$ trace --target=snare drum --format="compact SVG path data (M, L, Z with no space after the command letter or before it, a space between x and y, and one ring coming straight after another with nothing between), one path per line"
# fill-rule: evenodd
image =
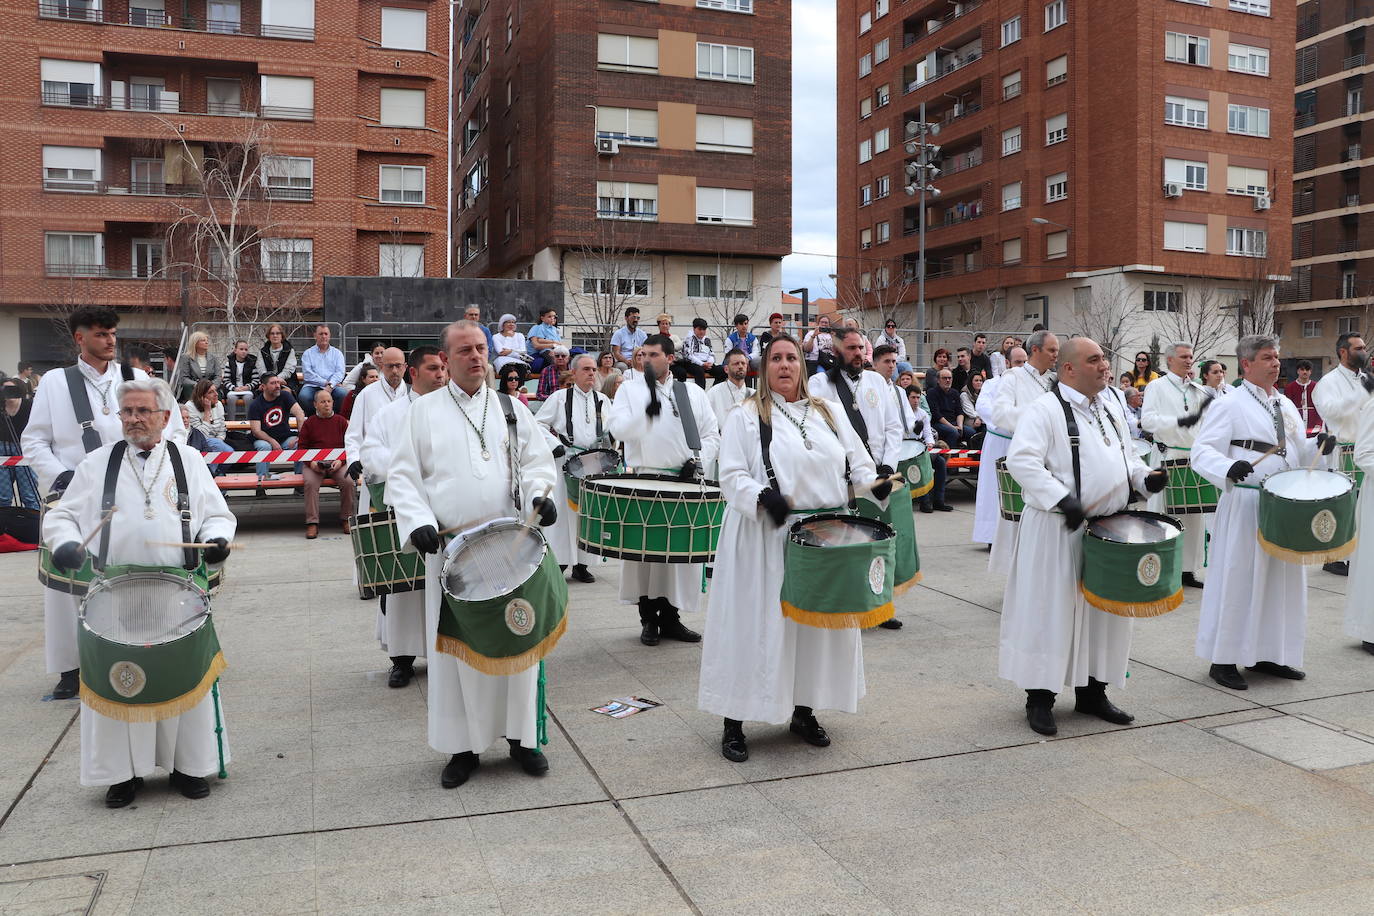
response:
M378 511L355 517L352 526L351 537L360 599L368 600L381 595L403 593L424 588L425 558L416 552L403 552L404 542L399 533L394 511L378 501L374 506Z
M443 592L435 648L490 676L518 674L538 663L552 650L566 630L567 584L541 532L511 518L494 520L455 537L447 548L440 579Z
M109 566L92 583L81 604L78 631L81 700L98 714L128 722L154 722L189 711L203 699L226 666L212 621L205 565L192 572L174 567Z
M620 455L617 451L609 449L591 449L572 456L565 461L563 466L568 506L574 512L579 512L581 485L582 480L590 476L616 473L620 467Z
M1325 469L1299 469L1278 470L1260 483L1257 536L1263 549L1271 555L1289 562L1312 565L1345 559L1354 551L1356 544L1356 514L1357 496L1354 482L1345 474Z
M799 624L826 629L869 628L892 618L896 534L888 524L871 518L826 512L803 518L791 525L784 550L784 573L780 596L782 614Z
M1132 438L1131 442L1133 449L1140 460L1148 465L1153 448L1152 443L1140 438Z
M894 595L901 595L921 581L920 561L916 536L911 492L907 489L898 487L893 490L886 501L886 506L882 506L868 498L861 497L856 500L856 511L861 516L885 522L893 530L895 538L893 564Z
M897 471L905 477L912 499L919 499L931 491L934 485L934 473L931 458L923 443L916 440L903 440Z
M1141 618L1158 616L1176 609L1182 604L1182 524L1169 516L1143 511L1127 511L1089 521L1083 540L1083 556L1080 588L1087 602L1098 609L1123 617Z
M1006 457L996 460L996 474L998 486L1000 512L1002 519L1018 523L1024 510L1024 500L1021 487L1006 467Z
M1341 468L1343 472L1353 480L1357 492L1362 484L1364 473L1355 462L1354 453L1354 443L1340 443Z
M1191 468L1189 458L1172 458L1164 461L1162 465L1168 476L1166 491L1166 506L1169 514L1195 514L1216 512L1219 496L1217 488Z
M603 556L648 563L706 563L714 557L725 506L717 485L687 481L668 475L628 474L595 476L583 479L578 531L578 546L585 551Z

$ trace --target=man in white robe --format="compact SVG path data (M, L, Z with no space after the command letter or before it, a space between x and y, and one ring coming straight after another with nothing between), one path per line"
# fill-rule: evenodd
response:
M1374 592L1374 533L1374 493L1374 486L1362 489L1359 496L1357 530L1367 534L1360 538L1356 552L1351 563L1345 615L1345 633L1361 642L1362 649L1374 656L1374 601L1370 597ZM1359 411L1353 459L1369 481L1374 473L1374 399L1370 399ZM1374 386L1374 382L1366 380L1366 384Z
M1260 480L1273 472L1306 466L1314 455L1315 440L1310 440L1295 406L1275 387L1280 369L1278 339L1254 334L1240 339L1236 350L1244 381L1234 395L1216 400L1203 416L1191 455L1191 467L1221 490L1211 548L1210 573L1204 587L1195 653L1211 663L1209 676L1224 687L1240 690L1249 687L1238 666L1296 681L1306 676L1301 669L1305 639L1307 594L1305 567L1268 555L1257 540ZM1337 439L1322 434L1323 448L1333 448ZM1279 454L1266 454L1275 444L1283 449Z
M1131 620L1089 606L1080 588L1085 520L1124 511L1132 493L1157 492L1167 482L1163 471L1151 471L1134 452L1119 400L1105 390L1111 381L1111 364L1093 340L1082 337L1066 341L1059 359L1059 381L1055 390L1036 399L1021 412L1007 458L1007 468L1023 489L1026 504L1006 586L1001 619L999 674L1027 692L1026 717L1031 729L1046 736L1058 733L1052 709L1057 693L1066 686L1075 687L1076 710L1122 726L1134 719L1106 698L1106 685L1124 687L1131 635ZM1079 436L1079 477L1077 481L1065 408L1072 414Z
M1000 499L996 476L996 462L1007 454L1011 438L1010 432L1004 431L993 422L993 408L1002 386L1003 376L999 375L985 381L976 405L978 416L983 420L986 433L980 454L972 541L992 546L1000 518ZM1026 350L1014 346L1004 361L1004 370L1018 368L1027 362ZM994 358L1002 354L994 353Z
M611 447L605 423L611 400L596 389L596 356L584 353L572 358L570 369L574 384L555 392L543 402L536 416L556 461L557 484L555 500L559 508L558 519L546 534L561 569L566 571L571 564L571 578L576 582L591 583L597 581L586 565L597 560L595 556L578 548L579 515L570 506L565 476L561 465L568 457L588 450Z
M507 424L502 400L485 383L488 352L481 326L465 320L450 324L443 336L444 361L451 379L446 386L411 403L394 446L386 494L408 546L427 556L426 645L436 645L443 590L438 582L445 561L439 529L469 530L491 520L534 513L545 528L557 518L552 496L557 481L552 455L532 414L520 403L511 401L514 424ZM452 789L464 783L478 767L481 753L504 735L512 756L530 776L546 774L549 763L538 747L538 664L514 675L489 675L437 650L428 657L428 742L435 750L452 755L441 776L441 786ZM511 462L515 475L520 505L514 505Z
M807 384L812 395L840 403L868 449L881 478L894 472L900 459L901 443L904 436L902 417L890 394L891 384L878 373L864 368L864 336L854 328L838 328L831 331L837 364L828 370L814 374Z
M675 348L668 335L651 335L641 347L645 375L624 381L616 393L607 422L611 434L624 445L626 467L643 472L675 475L686 481L696 479L715 462L719 447L719 429L705 392L696 385L675 385L670 373ZM703 564L626 562L622 563L620 598L625 603L637 602L641 624L641 643L655 647L664 638L697 643L702 636L682 623L679 614L698 610L704 574ZM701 440L698 454L688 448L682 423L683 407L689 407ZM687 404L678 403L685 392Z
M355 397L345 436L345 452L352 460L347 473L356 482L365 475L368 482L373 481L373 471L378 469L384 479L385 468L369 468L361 458L365 441L374 417L384 407L395 402L408 400L408 388L404 378L406 373L406 354L398 348L384 348L378 359L381 378L364 388ZM360 515L370 511L370 498L366 486L359 488L357 511Z
M74 367L47 372L33 399L30 417L21 437L21 450L38 478L40 493L62 493L88 452L123 438L115 394L121 381L148 379L144 370L121 366L116 360L119 315L111 309L98 307L77 310L67 318L79 355ZM51 695L53 699L69 699L77 696L79 665L76 640L79 597L51 588L44 588L44 622L46 671L61 676ZM92 437L83 437L83 429L76 416L69 376L74 373L81 379L85 400L90 408ZM168 424L169 437L179 432L184 442L185 428L177 409Z
M1368 356L1365 341L1359 334L1343 334L1338 338L1337 353L1339 364L1320 378L1312 390L1313 402L1322 418L1326 431L1338 437L1338 448L1327 458L1327 466L1335 470L1342 470L1342 448L1353 445L1358 429L1358 417L1361 409L1372 397L1361 382L1368 363ZM1324 571L1347 576L1349 569L1348 561L1334 561L1323 565Z
M410 384L404 395L382 406L369 421L367 434L357 454L366 469L369 485L381 484L385 503L385 487L391 465L394 444L398 440L411 404L415 399L444 387L447 382L447 374L438 347L425 345L415 348L408 357ZM429 655L425 638L425 588L412 591L379 596L376 623L376 635L381 648L392 662L387 685L392 688L404 688L414 677L414 660ZM383 362L390 362L392 358L384 353ZM366 391L385 383L373 383Z
M991 421L998 430L1014 438L1019 420L1028 406L1053 388L1056 380L1053 371L1059 356L1060 344L1057 336L1046 330L1034 331L1026 340L1027 360L1021 367L1007 370L1000 378L997 397L991 406ZM989 560L990 570L1008 573L1019 530L1019 523L1000 518L1000 511ZM980 477L984 469L984 461L980 456ZM992 471L995 478L995 464Z
M711 387L707 393L707 399L715 415L718 427L723 430L728 413L738 407L746 398L754 393L754 389L746 384L751 358L740 349L732 349L725 355L723 365L725 378Z
M1203 404L1211 402L1207 394L1192 378L1193 347L1186 343L1175 343L1165 349L1167 372L1145 386L1140 423L1142 429L1154 437L1154 441L1167 447L1162 456L1165 461L1189 458ZM1177 517L1184 527L1182 567L1184 585L1201 589L1202 583L1195 576L1204 566L1205 533L1214 513L1179 513ZM1153 511L1167 513L1167 505L1162 495L1149 508Z
M144 379L122 383L110 403L117 403L123 431L119 441L93 451L78 466L60 504L45 516L42 535L60 568L75 569L87 559L81 543L100 528L106 475L114 451L119 462L108 541L96 532L90 547L99 565L101 548L109 543L101 565L184 566L188 558L185 550L169 545L184 541L184 532L170 450L175 450L185 474L191 540L212 545L203 549L206 563L223 563L237 525L199 452L165 437L168 420L178 412L170 387L160 380ZM80 711L80 781L83 786L107 786L106 805L120 808L132 802L144 779L158 767L169 771L172 785L188 798L204 798L210 791L205 777L217 772L229 758L227 740L215 734L223 719L213 689L186 711L151 722L128 722L104 715L83 701ZM110 678L108 672L87 672L87 678Z

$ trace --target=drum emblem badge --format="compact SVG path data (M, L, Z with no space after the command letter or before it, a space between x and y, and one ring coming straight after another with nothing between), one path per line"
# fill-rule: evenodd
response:
M873 558L868 571L868 583L871 590L875 595L881 594L885 583L885 559L881 556Z
M866 392L866 401L870 407L877 406L878 402L878 395L875 389L869 388Z
M511 600L505 607L505 622L507 627L514 635L523 637L529 635L534 628L536 616L533 608L530 602L517 598Z
M1162 572L1162 565L1160 557L1157 553L1147 553L1140 560L1137 566L1136 576L1138 581L1142 586L1151 587L1157 584Z
M169 479L164 490L164 495L170 507L176 509L178 505L178 494L174 480Z
M109 672L109 680L112 687L121 697L131 698L139 694L146 687L147 677L142 667L131 661L120 661L112 665Z
M1311 530L1314 537L1323 544L1330 543L1336 534L1338 525L1333 513L1328 509L1324 509L1315 514L1311 522Z

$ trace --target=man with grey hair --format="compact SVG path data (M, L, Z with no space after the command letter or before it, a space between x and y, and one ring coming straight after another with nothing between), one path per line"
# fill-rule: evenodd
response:
M1167 372L1145 386L1140 428L1152 435L1160 453L1159 462L1188 459L1197 431L1197 423L1204 404L1211 403L1207 393L1193 379L1193 347L1180 341L1165 348ZM1205 532L1213 517L1213 513L1181 512L1178 516L1184 527L1182 566L1184 585L1196 588L1203 587L1196 575L1204 566ZM1168 508L1163 494L1151 501L1151 510L1163 513Z
M1369 364L1365 341L1360 334L1342 334L1337 340L1337 355L1339 364L1320 378L1312 389L1312 401L1323 421L1326 431L1337 437L1339 449L1327 460L1330 468L1351 473L1355 471L1353 454L1360 410L1372 397L1363 384L1364 373ZM1348 575L1349 565L1345 560L1324 564L1324 570L1340 575Z
M1259 482L1270 473L1308 465L1317 449L1329 454L1337 439L1323 434L1310 441L1296 407L1275 388L1280 369L1278 340L1273 336L1253 335L1241 338L1236 348L1243 379L1236 396L1217 399L1203 416L1189 458L1192 467L1221 491L1213 533L1209 575L1204 587L1196 645L1196 655L1211 662L1209 676L1220 685L1240 691L1249 687L1238 665L1276 677L1299 680L1306 676L1301 669L1306 629L1306 573L1304 565L1286 562L1265 552L1258 541Z
M383 377L376 383L367 386L356 397L348 420L344 443L349 462L348 475L356 484L365 471L370 479L374 470L365 466L362 460L363 446L375 416L382 408L399 401L408 401L409 390L405 380L407 361L406 353L397 347L385 348L380 355L378 368ZM358 499L358 511L359 515L372 511L368 487L362 487ZM385 478L385 468L378 468L381 480Z

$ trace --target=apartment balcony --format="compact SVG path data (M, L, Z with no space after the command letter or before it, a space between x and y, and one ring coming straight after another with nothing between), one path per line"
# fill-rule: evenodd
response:
M194 111L183 105L178 93L170 90L160 92L156 98L144 98L122 95L104 95L66 90L62 91L42 91L40 100L44 106L94 110L164 114L188 114L233 117L261 117L265 119L313 121L315 114L314 108L256 104L251 108L231 103L208 102L199 106L205 111Z
M207 196L213 199L229 199L228 195L210 188L203 188L195 184L183 184L154 181L130 181L119 183L102 181L56 180L44 178L43 191L77 195L105 195L119 197L157 197L182 198ZM235 195L237 200L301 202L313 202L313 188L254 187L245 189L243 193Z
M1299 112L1294 115L1294 129L1300 129L1314 125L1317 117L1315 111L1309 111L1305 112Z
M962 18L982 6L982 0L966 0L966 2L941 2L929 7L921 12L908 17L903 22L903 48L909 47L927 36L937 33L953 22Z
M1359 207L1361 199L1360 194L1356 193L1344 195L1344 207Z
M39 0L39 18L100 24L186 31L228 36L241 36L298 41L314 41L315 28L263 23L255 4L246 9L242 9L238 19L212 19L205 16L180 15L155 8L141 7L135 1L125 9L106 9L91 0Z
M937 54L934 67L928 70L919 64L909 64L903 68L903 93L907 94L929 85L979 61L983 55L980 41L975 41L973 45L941 56Z
M1365 66L1367 62L1367 56L1365 52L1360 52L1347 57L1342 61L1341 70L1349 70Z
M928 205L926 227L927 233L971 222L981 218L986 215L980 195L959 201L952 201L938 206ZM919 230L920 206L908 206L903 209L903 236L915 235Z
M1346 253L1360 250L1360 243L1358 239L1342 239L1337 242L1336 249L1337 253Z
M956 247L927 251L926 280L931 281L963 276L979 272L985 268L982 255L981 242L963 243ZM918 279L919 255L913 253L903 257L901 280L905 282L914 282Z

